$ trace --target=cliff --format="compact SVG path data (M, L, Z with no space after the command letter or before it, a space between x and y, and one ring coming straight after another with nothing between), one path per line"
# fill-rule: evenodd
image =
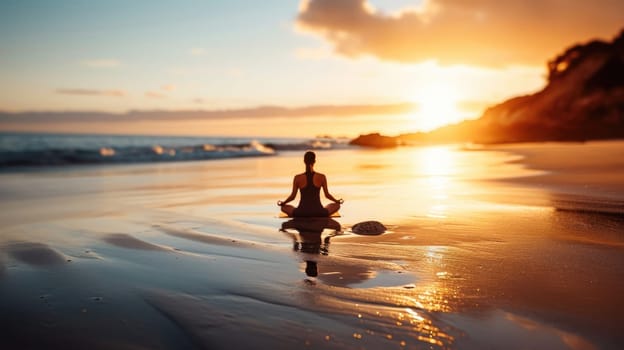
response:
M624 138L624 30L612 42L596 41L572 46L548 62L548 81L544 89L534 94L513 98L487 109L481 118L443 127L428 133L420 133L406 134L395 137L397 144L421 142L464 142L489 143L552 141L582 141L596 139L607 139ZM370 137L367 144L375 146Z

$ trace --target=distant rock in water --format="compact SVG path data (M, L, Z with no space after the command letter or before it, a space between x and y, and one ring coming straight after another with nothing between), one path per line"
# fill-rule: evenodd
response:
M579 141L624 138L624 30L611 43L597 40L572 46L548 62L548 82L545 88L534 94L516 97L487 109L481 118L443 127L427 133L404 134L395 138L395 144L450 142L496 143L547 141ZM383 139L385 143L393 143L378 134L377 139Z
M398 144L398 140L394 137L384 136L377 133L362 135L351 141L350 142L351 145L355 145L367 147L382 148L387 148L396 147Z

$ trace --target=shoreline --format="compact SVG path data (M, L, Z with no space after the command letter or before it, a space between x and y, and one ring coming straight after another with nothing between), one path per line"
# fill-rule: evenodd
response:
M617 329L624 320L616 302L624 285L622 220L554 210L550 173L536 172L517 162L519 150L464 152L450 146L391 150L334 150L318 152L318 170L327 174L332 195L347 197L341 217L334 220L343 228L339 234L322 225L313 236L292 228L287 235L279 231L287 221L278 217L274 200L287 194L293 174L301 171L301 151L269 157L209 161L70 168L55 172L1 173L0 192L6 195L0 203L0 307L4 312L0 323L8 335L0 344L25 348L56 346L107 348L233 348L252 341L256 346L291 348L422 348L549 348L553 349L618 348L624 341ZM358 236L348 230L354 223L375 218L391 229L381 236ZM533 175L546 185L533 187L522 185L525 176ZM315 267L317 276L306 275Z

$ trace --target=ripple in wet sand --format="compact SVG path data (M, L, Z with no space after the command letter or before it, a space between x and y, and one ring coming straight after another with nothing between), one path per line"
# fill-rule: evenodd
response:
M18 242L16 243L12 243L6 246L5 249L10 256L19 261L34 266L50 266L59 265L67 262L65 256L45 244L36 242Z
M108 243L119 247L131 249L144 250L160 251L164 251L169 250L165 248L136 238L130 235L126 234L109 234L102 239Z

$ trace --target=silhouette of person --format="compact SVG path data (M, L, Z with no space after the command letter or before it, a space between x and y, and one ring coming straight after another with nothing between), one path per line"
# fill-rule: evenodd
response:
M330 237L341 232L341 225L336 221L330 218L318 218L308 219L294 218L282 224L281 231L287 234L292 238L294 243L293 250L303 253L314 255L327 255L329 247ZM308 277L318 277L318 272L317 261L310 259L305 259L306 267L305 272ZM321 239L323 231L327 228L335 231L323 240ZM292 229L297 230L298 236L287 230Z
M316 158L316 153L309 151L304 154L304 161L306 168L306 172L294 176L291 194L283 201L278 201L277 204L281 209L285 213L290 217L328 217L339 210L343 200L334 198L330 193L328 189L327 180L325 175L314 171L314 166ZM323 207L320 198L320 190L323 189L324 196L333 202ZM297 207L287 204L295 199L298 189L300 192L300 201Z

